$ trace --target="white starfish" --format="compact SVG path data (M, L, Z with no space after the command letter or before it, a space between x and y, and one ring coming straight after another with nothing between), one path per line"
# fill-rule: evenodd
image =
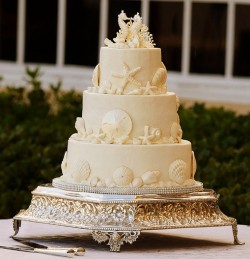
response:
M140 71L141 67L133 68L135 69L130 69L128 65L124 62L123 65L123 70L122 74L113 74L112 76L116 77L117 78L122 78L124 79L123 83L121 87L121 89L119 89L119 93L123 93L122 92L127 85L129 83L130 83L136 86L140 87L141 85L141 83L137 80L134 77L137 72Z
M153 89L154 90L158 88L156 86L152 86L148 80L147 83L145 87L143 87L144 92L142 93L145 95L153 95L154 93Z
M138 138L142 140L142 144L145 145L150 145L151 143L151 141L154 137L154 135L150 135L149 128L149 126L145 126L144 129L144 136L139 136Z

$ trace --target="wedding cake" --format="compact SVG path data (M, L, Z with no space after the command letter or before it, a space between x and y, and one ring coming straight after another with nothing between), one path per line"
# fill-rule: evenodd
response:
M129 18L122 11L118 16L118 22L120 29L113 41L106 38L104 42L106 46L101 48L99 64L95 67L92 79L93 85L83 92L83 102L82 117L77 117L75 125L77 132L69 138L67 150L62 161L62 176L53 180L53 186L64 188L72 186L81 190L87 190L93 192L112 193L112 189L118 194L120 189L125 193L156 192L160 190L198 190L202 189L202 184L194 180L196 169L196 162L190 141L182 140L182 131L178 114L179 100L175 93L167 91L167 71L161 59L161 49L155 47L152 36L149 32L147 27L142 23L142 19L137 13L133 18Z

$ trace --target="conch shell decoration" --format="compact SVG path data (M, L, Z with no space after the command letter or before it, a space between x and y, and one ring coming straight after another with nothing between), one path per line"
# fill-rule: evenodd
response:
M138 13L132 18L128 18L126 14L123 10L118 16L118 22L120 29L116 36L113 40L115 41L113 42L107 38L104 40L104 44L111 48L154 48L155 43L154 45L152 34L151 35L148 31L148 27L142 23L142 19Z

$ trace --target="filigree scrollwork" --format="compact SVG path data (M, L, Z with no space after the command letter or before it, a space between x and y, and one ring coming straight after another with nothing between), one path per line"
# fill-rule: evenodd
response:
M92 231L92 235L93 239L100 243L108 241L108 245L110 246L110 251L114 251L116 252L120 251L120 247L125 243L129 243L131 244L136 241L139 235L140 235L140 231L133 231L119 232L115 231L111 232L95 231Z

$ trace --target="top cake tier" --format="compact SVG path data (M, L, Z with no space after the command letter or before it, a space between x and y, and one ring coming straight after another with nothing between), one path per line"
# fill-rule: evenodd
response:
M167 79L167 71L161 59L161 48L154 48L152 36L148 31L148 28L142 22L142 18L137 14L132 18L128 18L123 11L118 17L118 22L120 29L113 41L106 38L104 42L107 47L102 47L100 53L100 62L94 69L92 80L94 87L89 87L88 92L97 92L103 94L136 95L154 95L165 94L167 91L167 87L166 83Z
M138 95L161 94L166 93L166 80L167 74L166 69L161 60L161 49L157 48L145 49L147 48L121 49L102 47L100 53L99 76L99 92L103 93L122 94L133 94Z

